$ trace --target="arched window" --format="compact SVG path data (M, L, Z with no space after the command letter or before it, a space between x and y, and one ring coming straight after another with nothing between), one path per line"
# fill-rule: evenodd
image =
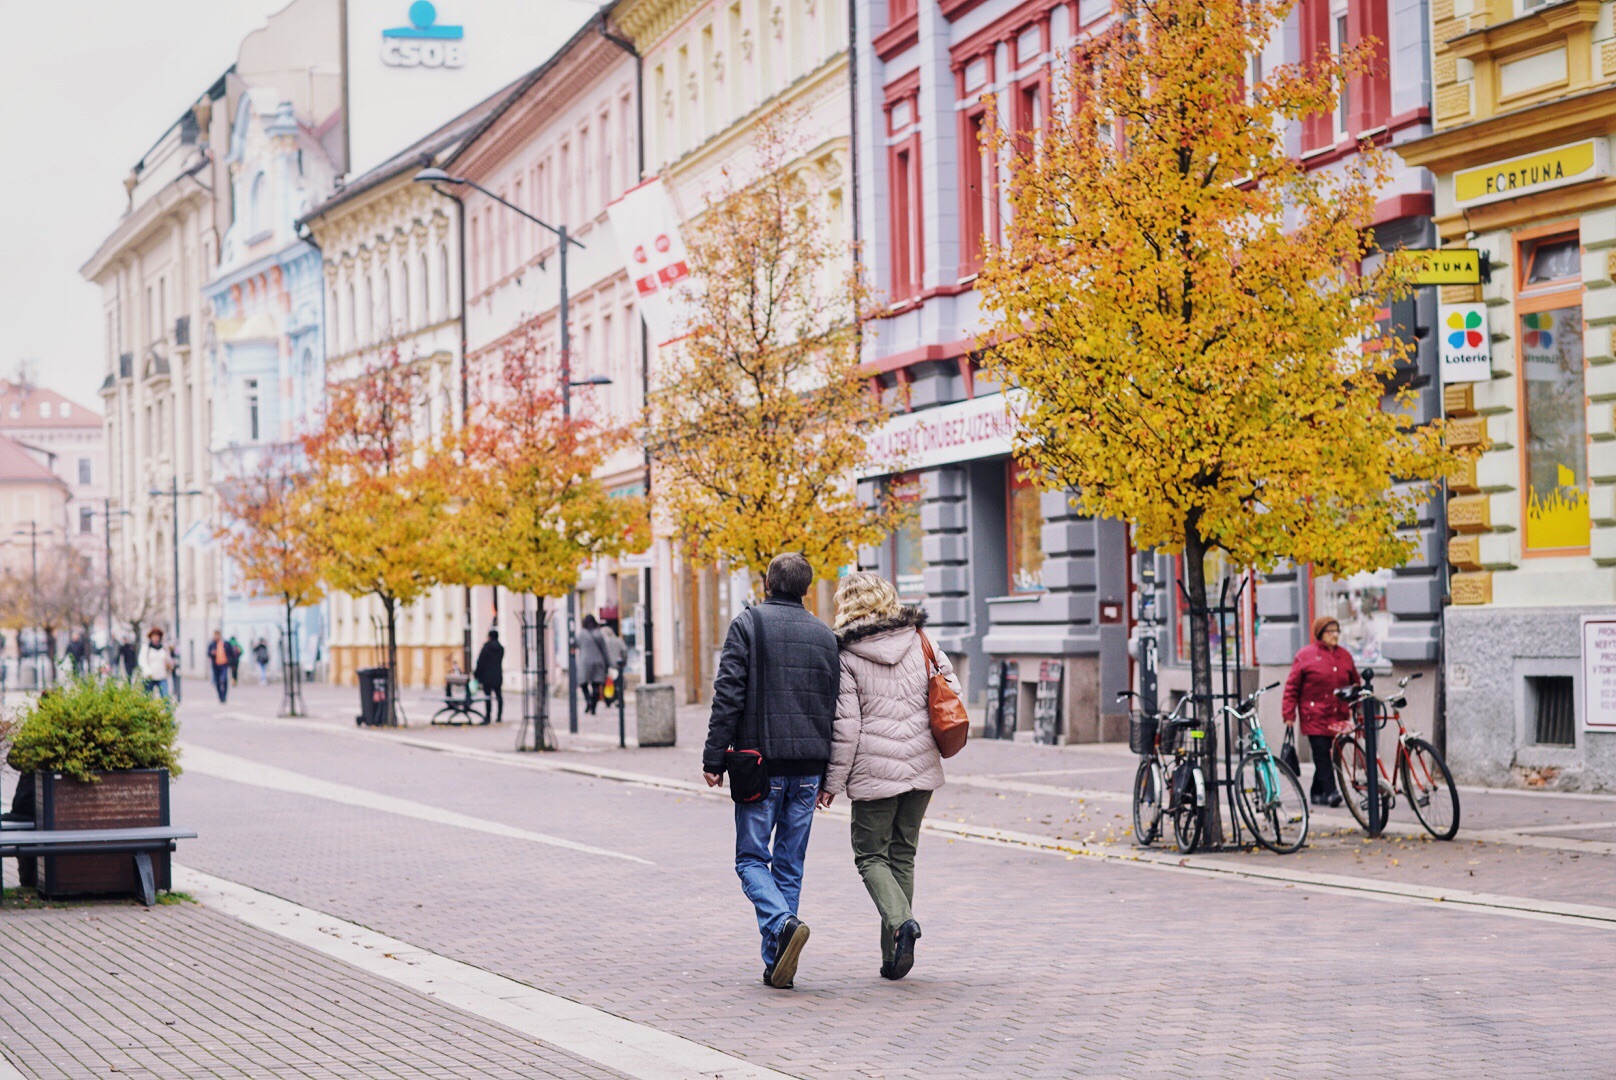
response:
M359 337L358 310L356 300L356 293L354 284L350 281L347 290L346 319L345 324L347 332L346 342L350 350L359 347Z
M375 318L376 314L374 290L372 280L367 276L365 283L363 315L364 324L362 338L362 343L368 345L375 339Z
M413 328L412 315L412 294L408 260L400 262L400 329L407 331Z
M329 347L337 344L340 340L339 335L340 315L338 294L334 283L328 290L326 303L328 324L325 330L326 340Z
M249 217L252 235L256 236L268 230L270 215L267 175L261 171L255 175L251 185Z

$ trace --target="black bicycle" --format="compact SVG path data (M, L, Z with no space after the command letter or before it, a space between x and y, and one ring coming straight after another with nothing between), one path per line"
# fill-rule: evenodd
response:
M1135 839L1143 846L1150 846L1161 834L1162 818L1171 816L1177 848L1186 855L1198 849L1202 838L1202 809L1207 798L1207 786L1199 758L1199 740L1206 735L1198 720L1182 716L1191 699L1185 695L1169 714L1136 712L1130 715L1129 745L1134 752L1142 755L1132 790L1132 804ZM1118 700L1137 699L1138 694L1132 690L1118 692ZM1187 735L1187 744L1179 739L1181 734Z

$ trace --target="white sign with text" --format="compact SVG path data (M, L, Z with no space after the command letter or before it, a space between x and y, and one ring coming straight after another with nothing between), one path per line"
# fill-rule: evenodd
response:
M1584 616L1582 620L1582 645L1583 729L1593 731L1616 731L1616 616L1604 617Z
M1025 392L1013 389L1009 394L996 393L961 402L894 416L868 439L871 463L861 475L873 476L964 461L1010 455L1017 424L1016 417L1025 401Z
M1439 352L1442 384L1488 381L1492 378L1489 335L1486 305L1481 303L1439 305Z
M666 187L661 178L652 178L631 189L606 207L630 278L635 285L638 308L651 332L653 342L660 346L680 336L679 321L692 284L688 255L679 230L679 220Z

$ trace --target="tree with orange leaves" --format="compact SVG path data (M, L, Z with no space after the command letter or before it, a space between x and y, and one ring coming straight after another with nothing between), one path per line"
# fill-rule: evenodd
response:
M331 588L357 596L375 596L384 610L387 665L393 693L389 695L390 722L397 723L397 614L452 574L454 537L448 523L455 468L442 440L426 430L428 408L425 373L419 363L401 361L396 348L377 366L348 381L330 386L322 426L301 441L308 466L308 481L297 490L296 505L323 580Z
M1042 134L1004 133L999 145L1010 157L1010 222L978 281L993 341L989 366L1028 393L1015 452L1053 488L1072 490L1085 512L1129 521L1139 547L1182 552L1190 606L1207 609L1204 557L1216 547L1241 566L1266 570L1282 558L1339 574L1406 562L1415 540L1398 534L1428 491L1394 489L1396 482L1431 480L1452 471L1457 459L1442 448L1440 426L1417 427L1382 399L1409 400L1395 381L1399 347L1375 337L1376 309L1408 284L1404 263L1378 259L1369 228L1376 195L1388 175L1387 158L1368 144L1333 171L1309 172L1285 153L1286 123L1335 108L1338 87L1367 64L1367 48L1280 68L1248 87L1249 60L1279 29L1295 0L1118 0L1110 28L1077 48L1068 72L1075 73ZM1191 619L1193 690L1205 707L1212 689L1207 619Z
M215 533L223 552L258 595L276 597L283 606L286 649L285 695L283 699L283 716L302 716L293 624L295 610L318 603L325 594L317 553L301 513L299 492L309 477L294 451L276 447L259 456L250 469L244 469L217 487L225 523Z
M531 327L506 345L493 386L482 401L475 403L470 423L457 439L463 469L457 483L457 531L461 535L451 579L468 584L490 584L541 597L564 595L575 587L581 567L592 559L617 557L645 549L650 540L649 511L644 497L612 497L595 474L613 452L629 443L630 433L583 416L563 417L559 371L546 365Z
M761 120L754 136L755 173L715 194L688 239L692 271L700 292L682 315L687 337L661 353L658 387L649 402L647 435L659 472L660 499L696 558L725 561L760 581L771 558L782 551L801 551L822 577L854 561L856 546L879 543L908 512L896 499L868 505L859 498L853 479L869 461L867 434L887 418L887 409L870 390L870 376L860 366L858 325L865 296L845 245L836 243L794 163L801 117L790 110L778 110Z

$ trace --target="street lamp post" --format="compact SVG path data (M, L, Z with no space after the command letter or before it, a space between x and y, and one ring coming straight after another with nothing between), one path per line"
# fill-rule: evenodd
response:
M133 516L131 511L123 509L113 511L110 497L104 497L102 512L104 524L104 543L106 599L107 641L109 667L115 666L115 653L114 649L115 635L114 592L112 565L112 519L115 513L120 516Z
M425 168L412 177L415 182L467 186L555 235L558 240L559 264L559 309L562 403L564 419L571 419L571 390L575 387L606 385L612 382L607 376L598 375L576 382L571 379L568 270L569 248L575 245L581 249L585 246L570 235L565 225L555 226L531 214L468 178L453 177L440 168ZM568 675L569 732L577 733L579 729L577 696L576 635L576 587L567 592L566 625ZM462 370L467 363L463 346Z
M179 490L177 475L174 475L169 489L152 489L147 493L152 497L170 497L172 501L172 561L173 583L173 647L177 650L182 647L179 571L179 556L178 501L181 496L198 496L204 494L200 489ZM177 663L173 688L176 702L181 700L180 680L178 676L179 666Z

